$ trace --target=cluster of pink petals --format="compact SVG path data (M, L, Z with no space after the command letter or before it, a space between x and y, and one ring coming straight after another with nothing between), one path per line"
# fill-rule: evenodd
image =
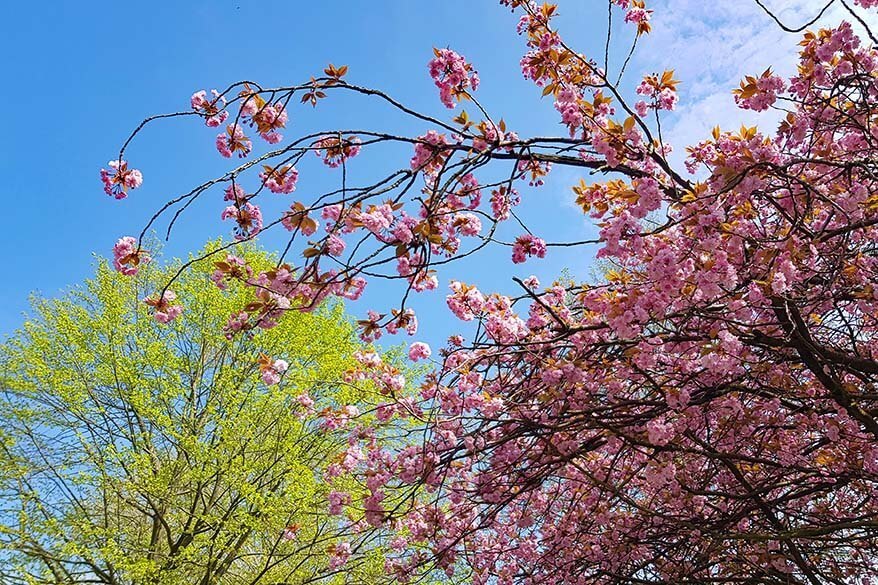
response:
M670 86L664 85L659 81L658 76L652 75L645 77L641 82L636 89L637 94L650 98L649 102L641 100L635 103L635 109L638 115L642 117L647 115L649 109L673 111L678 101L678 95L673 85Z
M445 135L441 134L434 130L430 130L426 134L419 136L414 148L414 154L410 162L410 167L414 170L423 170L424 173L429 176L435 175L441 168L447 155L445 151L441 148L448 143Z
M432 352L430 347L428 344L421 342L415 342L410 345L408 353L409 359L415 362L420 360L429 358Z
M269 386L275 385L279 383L283 374L289 368L289 364L284 360L278 359L270 364L268 364L261 369L261 378L264 383Z
M257 111L252 113L251 118L252 123L256 125L260 136L269 144L277 144L282 140L283 136L277 130L285 127L288 120L288 114L286 109L283 104L279 103L267 104Z
M355 136L348 137L330 136L323 136L314 143L315 153L329 168L336 168L351 158L355 157L360 151L361 140Z
M230 158L234 152L241 158L246 157L250 152L252 148L252 143L249 138L245 135L243 129L237 124L230 124L225 131L217 135L216 140L216 147L219 153L226 158Z
M517 191L513 188L502 187L492 190L490 199L492 216L498 220L505 220L509 218L512 208L518 205L521 200Z
M512 256L512 263L524 263L528 257L544 258L547 250L545 243L542 239L531 234L526 234L521 236L517 237L513 245Z
M329 505L328 510L330 515L342 515L344 507L350 503L352 499L349 493L333 490L328 493L327 500Z
M453 281L448 285L452 292L446 298L446 302L449 308L458 319L465 321L473 320L477 316L484 310L486 303L486 298L476 287L457 281Z
M149 262L150 258L147 252L140 249L137 240L133 237L127 236L119 239L113 247L113 267L120 273L127 276L134 276L138 271L141 263Z
M247 202L239 206L227 206L223 211L221 215L221 220L232 219L236 222L236 227L233 229L236 240L242 240L251 238L261 231L263 224L262 214L260 208L253 204Z
M749 77L741 84L741 89L736 90L734 97L736 104L743 109L748 109L756 111L764 111L774 104L779 94L786 89L785 81L779 76L772 74L770 70L766 70L759 78Z
M170 290L165 290L160 297L149 297L143 301L153 309L153 318L159 323L166 324L177 318L182 312L183 307L175 302L177 299L177 294Z
M582 96L578 88L572 87L566 87L560 91L556 97L554 106L561 116L562 123L567 126L571 137L574 137L579 129L583 126L585 118L581 105Z
M625 18L625 22L637 24L648 22L652 11L641 7L633 7L626 12Z
M191 108L205 118L205 125L209 127L217 127L223 123L228 117L228 112L225 108L226 104L225 98L221 96L217 90L213 89L211 92L213 99L207 100L207 91L203 90L194 93L190 99Z
M109 169L100 169L100 177L103 184L105 193L118 199L124 199L127 195L127 191L135 189L141 186L143 179L142 173L136 169L129 169L127 161L120 160L112 160L108 162Z
M242 158L250 154L252 147L252 141L244 132L242 125L247 125L255 128L258 135L269 144L277 144L284 138L279 130L285 127L288 121L288 113L284 103L266 103L258 93L244 92L238 120L226 127L225 131L217 135L215 143L218 151L223 157L229 158L235 153ZM227 120L228 114L225 98L213 90L214 100L208 100L205 91L196 92L191 99L192 108L206 118L206 124L211 127L218 126Z
M479 83L479 78L477 73L473 68L462 56L450 49L434 49L435 57L429 63L429 72L440 92L440 99L447 108L455 108L455 102L460 100L462 95L465 95L468 89L477 90Z
M330 549L329 569L333 570L337 569L346 564L351 555L351 545L347 542L342 542L332 545Z
M224 201L232 201L236 206L244 205L250 197L240 185L232 183L224 191Z
M281 194L288 194L295 191L299 175L298 171L293 165L285 165L277 167L272 167L265 165L259 175L263 183L271 192Z
M482 231L482 224L480 218L474 214L470 213L458 213L453 220L453 225L462 236L476 236Z
M345 240L332 232L328 237L326 245L327 251L331 256L340 256L346 248Z

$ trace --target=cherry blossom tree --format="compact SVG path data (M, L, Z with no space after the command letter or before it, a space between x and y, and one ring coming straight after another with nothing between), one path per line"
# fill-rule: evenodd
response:
M522 0L500 0L520 16L518 31L527 45L520 69L553 104L568 132L562 136L522 137L478 102L479 76L473 64L451 49L435 49L428 68L443 105L458 110L451 121L417 112L383 91L349 82L347 68L332 66L303 84L267 89L251 81L191 96L191 111L152 117L192 116L217 129L216 150L239 164L161 206L143 233L167 216L170 229L195 198L223 192L228 205L222 213L240 242L278 225L290 233L285 263L258 273L230 261L217 261L217 280L236 279L251 285L254 299L228 319L229 336L273 326L282 310L310 310L330 295L356 300L372 279L400 280L399 305L369 310L359 324L363 340L418 329L409 295L439 288L443 266L491 246L508 246L512 263L535 262L559 245L576 246L586 242L552 242L529 230L515 207L556 166L577 168L589 176L572 188L578 206L599 225L598 258L607 265L602 282L518 280L515 296L480 291L476 283L451 281L445 302L457 319L478 324L472 336L455 335L432 356L438 366L421 384L421 402L396 398L405 381L374 354L364 354L349 381L374 381L387 398L376 410L377 425L348 431L356 463L325 477L329 484L352 476L364 481L368 494L350 531L384 530L392 549L386 571L402 582L435 569L476 584L707 583L878 583L878 112L878 55L867 22L876 0L839 0L851 21L801 35L797 74L786 80L770 70L745 78L728 101L743 109L782 113L777 130L715 128L711 136L687 148L684 169L673 164L661 131L662 118L677 105L679 84L672 71L647 72L632 95L620 83L630 60L618 71L608 70L609 55L586 56L567 45L556 29L557 6ZM292 109L298 103L317 107L340 92L379 100L424 130L414 138L366 129L337 129L289 138ZM412 158L377 181L355 182L356 156L387 144L408 145ZM297 164L315 154L339 180L337 188L307 199L296 198ZM124 158L128 140L102 177L107 194L123 198L145 180ZM651 31L651 11L642 0L609 0L608 9L629 24L633 44ZM140 237L120 243L116 264L131 274L145 256ZM279 217L264 219L258 204L266 190L289 198L289 210ZM177 315L169 284L150 299L160 321ZM399 416L420 421L421 434L387 440ZM519 227L515 239L502 242L497 227L504 222ZM431 348L415 343L410 359L428 359ZM408 486L410 496L389 498L387 486ZM343 566L352 549L334 552L333 567ZM332 509L354 504L340 491ZM253 149L259 139L272 146L261 155ZM801 33L765 9L781 27Z

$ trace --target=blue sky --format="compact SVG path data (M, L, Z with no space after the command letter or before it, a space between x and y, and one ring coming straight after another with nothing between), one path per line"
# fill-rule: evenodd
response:
M0 280L0 335L20 326L32 290L50 296L92 274L95 253L106 255L119 235L137 234L155 209L168 199L229 168L212 147L215 131L185 117L150 127L130 148L127 158L144 172L144 186L119 203L104 195L97 175L133 127L147 115L187 109L190 93L250 78L266 86L302 82L330 62L350 65L349 81L384 89L413 107L439 116L455 115L441 106L425 68L433 46L451 46L475 64L481 76L480 101L522 136L561 133L551 101L539 99L539 91L521 77L518 64L524 45L514 31L517 18L491 0L416 0L299 2L202 0L182 2L10 2L0 26L0 48L5 56L6 89L0 98L6 117L0 155L9 218L0 234L4 275ZM633 70L652 71L675 65L683 82L680 114L668 121L668 133L676 142L693 142L720 120L725 127L748 118L730 107L729 89L743 73L758 71L773 63L782 70L792 69L790 50L797 39L780 35L747 0L733 0L711 8L699 0L656 0L656 30L635 61ZM449 325L445 313L427 308L441 306L448 277L478 282L488 289L509 289L510 276L534 273L549 281L562 267L587 275L593 249L550 252L550 258L512 270L510 263L496 261L509 251L462 264L444 274L440 291L416 303L425 311L422 323L444 333ZM325 108L294 107L287 135L343 126L421 134L426 127L404 121L370 100L338 100ZM574 211L569 187L579 179L575 172L562 171L540 190L523 190L524 210L535 228L555 240L593 236L596 230ZM214 236L229 234L219 220L221 193L192 206L173 234L165 256L184 256ZM601 54L605 27L604 2L561 1L564 37L585 54ZM316 162L303 171L299 191L317 190L334 180ZM794 19L814 6L807 1L777 0L775 8ZM387 305L389 290L378 287L364 302ZM407 164L407 153L375 164L390 169ZM280 241L267 236L263 243L270 248ZM368 307L362 303L351 309L361 314Z

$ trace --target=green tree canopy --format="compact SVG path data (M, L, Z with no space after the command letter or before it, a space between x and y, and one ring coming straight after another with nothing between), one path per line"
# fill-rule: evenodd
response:
M234 309L240 307L247 291L221 291L209 279L214 262L201 261L171 284L186 312L166 326L153 321L142 299L164 286L180 266L147 265L134 279L119 275L102 260L94 277L57 300L34 299L32 318L0 348L0 582L19 583L191 584L302 583L325 577L338 582L374 582L384 563L377 546L336 572L327 569L326 552L341 541L339 520L328 515L322 472L344 445L340 436L322 432L304 415L305 392L318 409L362 402L369 391L344 383L344 372L353 365L353 353L362 347L340 304L311 313L287 313L274 328L227 340L221 330ZM260 378L259 355L288 360L290 366L278 385L267 386ZM251 247L243 252L252 263L267 265L271 259Z

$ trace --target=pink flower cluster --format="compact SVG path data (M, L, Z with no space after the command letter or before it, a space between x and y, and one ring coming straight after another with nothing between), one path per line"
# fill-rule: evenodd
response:
M519 194L514 188L510 188L506 186L502 186L492 191L490 199L492 215L497 220L505 220L509 218L513 207L517 206L521 200Z
M285 104L280 102L267 103L258 92L251 91L249 87L241 93L240 122L256 128L258 135L269 144L278 144L284 138L278 130L285 127L288 120L288 114ZM216 136L216 148L223 157L230 158L234 152L240 157L245 157L252 151L252 142L239 123L235 122L227 126L225 131ZM201 91L192 96L193 107L207 117L207 126L216 126L226 120L225 102L222 101L222 111L217 104L217 97L209 103Z
M468 321L472 320L484 310L486 303L486 298L476 287L457 281L452 281L449 286L452 292L446 298L446 302L449 308L456 317L464 321Z
M646 8L643 0L612 0L615 4L626 10L624 21L628 23L636 24L638 34L650 33L651 27L649 23L653 11Z
M434 130L430 130L426 134L419 136L414 147L414 154L410 162L410 167L414 170L422 170L429 177L434 176L440 170L448 156L448 151L442 148L444 146L448 144L444 135L439 133Z
M468 88L476 90L479 84L479 78L477 73L471 65L465 61L464 57L450 49L434 49L435 58L429 62L429 72L440 92L440 99L447 108L455 108L455 101L460 101L467 93Z
M239 184L231 183L224 191L224 201L231 201L238 206L244 205L248 200L250 196L245 191Z
M747 76L739 88L734 91L734 98L739 107L756 111L765 111L777 100L777 95L786 89L784 80L767 69L760 77Z
M148 262L150 259L148 253L144 250L140 250L136 238L129 236L118 239L113 248L113 267L120 273L127 276L132 276L137 274L140 264Z
M191 96L190 100L191 108L204 117L206 126L211 127L217 127L224 122L228 117L228 112L225 108L226 104L225 98L221 96L217 90L213 89L211 92L213 98L208 101L206 91L202 90L195 93Z
M329 570L334 570L339 568L346 564L351 555L351 545L347 542L342 542L330 546Z
M277 359L272 362L261 365L261 378L264 383L269 386L275 385L279 383L283 374L289 368L289 364L285 360Z
M460 234L464 236L476 236L482 231L482 223L477 215L470 213L458 213L453 220L453 225Z
M421 342L414 342L409 348L408 355L410 360L416 362L420 360L429 358L432 352L430 347L428 344Z
M541 238L528 234L517 237L513 245L512 256L512 262L517 264L525 262L528 257L544 258L547 250L545 243Z
M100 177L103 184L105 193L118 199L124 199L127 195L127 191L140 187L143 181L142 173L136 169L129 169L126 161L120 159L118 160L112 160L107 163L111 170L101 168L100 173Z
M582 97L580 91L574 87L566 87L560 91L556 97L554 106L561 115L562 123L567 126L571 137L575 136L577 132L583 125L585 119L581 104Z
M166 324L175 319L182 313L182 306L176 303L177 297L176 293L170 290L165 290L160 297L149 297L143 301L153 309L153 318L159 323Z
M666 110L670 111L674 110L678 101L678 96L676 90L677 81L673 79L673 71L665 71L661 76L655 75L646 75L636 89L637 94L650 98L649 101L639 101L634 105L638 115L642 117L646 115L649 109L662 110Z
M285 127L288 120L288 115L285 105L279 102L273 104L265 102L259 95L254 93L244 97L244 101L241 107L241 117L249 117L250 124L256 126L258 134L269 144L276 144L281 141L283 137L277 130Z
M333 490L328 493L327 499L329 504L328 510L330 515L342 515L344 507L350 503L352 499L349 493Z
M258 174L263 183L271 192L281 194L288 194L295 191L299 175L298 170L292 165L285 165L274 167L267 165L263 165L263 170Z
M221 215L221 220L234 219L237 225L234 229L235 239L240 240L249 239L259 233L263 225L262 213L259 207L246 201L243 205L237 206L227 206L223 211Z
M240 158L246 157L250 152L252 148L252 143L249 138L245 135L243 129L237 124L230 124L223 133L218 134L216 138L216 148L221 155L226 158L230 158L233 153L237 153Z
M354 136L341 138L337 136L325 136L314 142L315 154L323 160L324 164L331 168L336 168L349 159L354 157L359 153L361 141L358 137Z

